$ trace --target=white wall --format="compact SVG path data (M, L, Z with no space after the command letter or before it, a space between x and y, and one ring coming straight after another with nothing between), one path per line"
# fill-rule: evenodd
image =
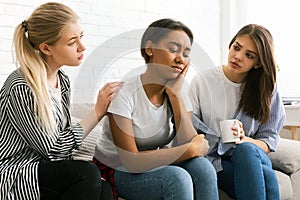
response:
M220 0L163 0L165 1L157 0L63 0L56 2L61 2L69 6L79 14L84 31L85 43L87 47L84 61L82 65L76 68L64 67L64 70L69 74L73 87L76 85L78 74L84 72L86 75L83 81L86 86L90 88L95 88L94 83L90 81L94 73L88 69L81 70L82 66L87 64L94 50L107 44L107 40L113 42L112 47L127 49L126 55L120 55L113 59L102 55L98 60L94 58L92 64L109 63L113 62L115 67L111 72L101 75L102 82L118 79L120 73L125 73L134 67L140 65L144 62L139 54L138 49L133 50L130 41L126 43L121 39L124 34L128 37L128 32L145 29L150 23L158 19L166 17L176 19L183 22L191 28L194 34L194 45L202 47L214 63L218 65L221 61L221 55L220 51L221 47L220 25L221 19ZM15 26L28 17L37 6L47 1L41 0L16 0L13 2L9 0L0 0L0 39L0 86L2 86L8 74L14 70L15 66L12 55L12 39ZM81 89L76 97L76 101L94 101L86 98L87 89ZM197 52L194 52L192 59L197 59ZM121 34L121 38L115 37ZM91 93L96 91L88 91Z
M281 96L297 100L300 101L300 78L299 80L300 69L298 65L299 61L299 49L300 41L299 37L300 27L298 24L298 20L300 17L300 1L296 0L280 1L282 0L266 0L262 1L258 0L248 0L242 2L247 2L247 13L245 13L245 18L244 23L257 23L267 27L273 36L275 49L275 59L280 69L277 74L277 78L278 86Z

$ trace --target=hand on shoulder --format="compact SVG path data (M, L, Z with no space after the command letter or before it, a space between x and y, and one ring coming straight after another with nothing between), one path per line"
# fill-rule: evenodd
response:
M95 112L97 116L98 121L99 121L105 116L109 105L112 99L115 97L122 87L124 83L125 82L108 82L110 83L106 83L98 93L97 99L95 107Z

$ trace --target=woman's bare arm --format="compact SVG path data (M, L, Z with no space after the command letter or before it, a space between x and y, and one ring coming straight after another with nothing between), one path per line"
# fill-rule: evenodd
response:
M123 117L118 115L108 114L113 138L113 139L118 151L122 163L129 172L136 172L134 173L144 172L160 166L167 165L176 162L182 161L194 157L201 156L201 148L202 144L206 142L203 136L197 135L193 138L187 143L176 147L156 150L143 151L139 151L136 144L133 131L132 122L130 119Z

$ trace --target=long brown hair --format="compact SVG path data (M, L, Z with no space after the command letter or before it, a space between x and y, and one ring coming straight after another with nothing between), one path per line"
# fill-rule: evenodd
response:
M46 43L53 46L60 38L62 33L67 26L69 24L78 20L78 16L68 7L60 3L50 2L41 5L36 9L34 11L29 18L25 20L16 27L13 40L16 54L17 64L19 64L27 82L33 93L34 99L35 112L40 123L48 132L54 131L55 123L52 106L47 84L47 64L45 60L45 56L39 49L39 44Z
M257 67L253 67L249 72L243 85L243 89L240 102L239 103L239 109L244 111L247 115L254 118L262 123L266 123L268 121L270 113L270 108L273 91L275 87L276 83L276 65L274 57L274 52L273 39L271 34L265 27L255 24L248 24L241 29L234 37L229 44L229 49L234 42L235 42L236 38L242 35L248 35L254 42L258 50L259 64Z

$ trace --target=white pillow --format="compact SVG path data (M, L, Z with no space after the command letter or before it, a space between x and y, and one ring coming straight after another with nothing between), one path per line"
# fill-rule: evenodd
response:
M300 158L299 154L300 150L300 142L298 141L291 140L282 138L280 138L277 150L274 152L269 153L269 156L272 162L273 168L284 172L288 174L294 173L300 169Z

